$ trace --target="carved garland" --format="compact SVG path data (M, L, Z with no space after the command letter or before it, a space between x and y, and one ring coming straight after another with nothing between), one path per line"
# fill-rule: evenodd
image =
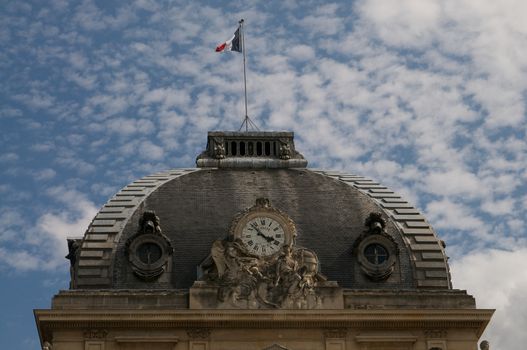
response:
M347 334L347 329L345 328L338 328L336 329L326 329L324 332L325 339L326 338L345 338Z
M446 338L447 336L447 330L443 329L430 329L424 331L425 337L430 339L437 338Z
M83 333L84 338L87 339L103 339L107 337L108 331L103 329L88 329L90 330L85 330Z
M210 337L211 331L209 328L193 328L187 330L187 334L190 339L206 339Z

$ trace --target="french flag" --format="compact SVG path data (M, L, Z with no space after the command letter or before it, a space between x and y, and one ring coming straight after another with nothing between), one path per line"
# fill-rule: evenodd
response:
M242 53L242 48L240 44L240 28L238 28L230 39L221 44L216 47L215 51L218 52L234 51Z

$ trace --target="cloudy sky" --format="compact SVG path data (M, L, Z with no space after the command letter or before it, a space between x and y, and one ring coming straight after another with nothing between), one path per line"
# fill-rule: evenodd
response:
M235 53L215 54L214 47L232 35L240 18L245 18L248 71L249 114L262 130L295 130L297 146L313 167L340 170L372 177L403 195L424 212L442 239L446 240L455 288L465 289L477 298L478 307L498 309L485 335L493 349L521 350L527 342L527 229L527 152L526 127L527 75L527 2L520 0L363 0L334 2L310 1L153 1L52 0L44 1L3 0L0 4L0 289L0 346L12 349L37 349L39 345L31 309L48 308L52 295L69 284L65 236L81 236L98 209L114 193L134 179L159 170L194 166L195 157L205 145L207 130L237 130L243 118L242 55Z

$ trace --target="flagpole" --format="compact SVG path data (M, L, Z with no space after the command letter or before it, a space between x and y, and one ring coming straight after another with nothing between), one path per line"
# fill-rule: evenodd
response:
M239 21L241 36L242 42L243 62L244 84L244 92L245 100L244 98L245 106L245 115L246 133L248 130L248 117L247 96L247 90L246 69L246 51L244 37L245 35L243 26L244 22L244 18Z

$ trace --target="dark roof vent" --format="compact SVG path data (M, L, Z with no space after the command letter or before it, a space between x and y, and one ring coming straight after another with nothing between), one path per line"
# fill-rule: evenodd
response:
M238 132L212 131L208 133L208 137L206 150L197 157L196 163L198 167L237 168L306 168L307 162L302 155L295 150L293 132L260 132L262 131Z

